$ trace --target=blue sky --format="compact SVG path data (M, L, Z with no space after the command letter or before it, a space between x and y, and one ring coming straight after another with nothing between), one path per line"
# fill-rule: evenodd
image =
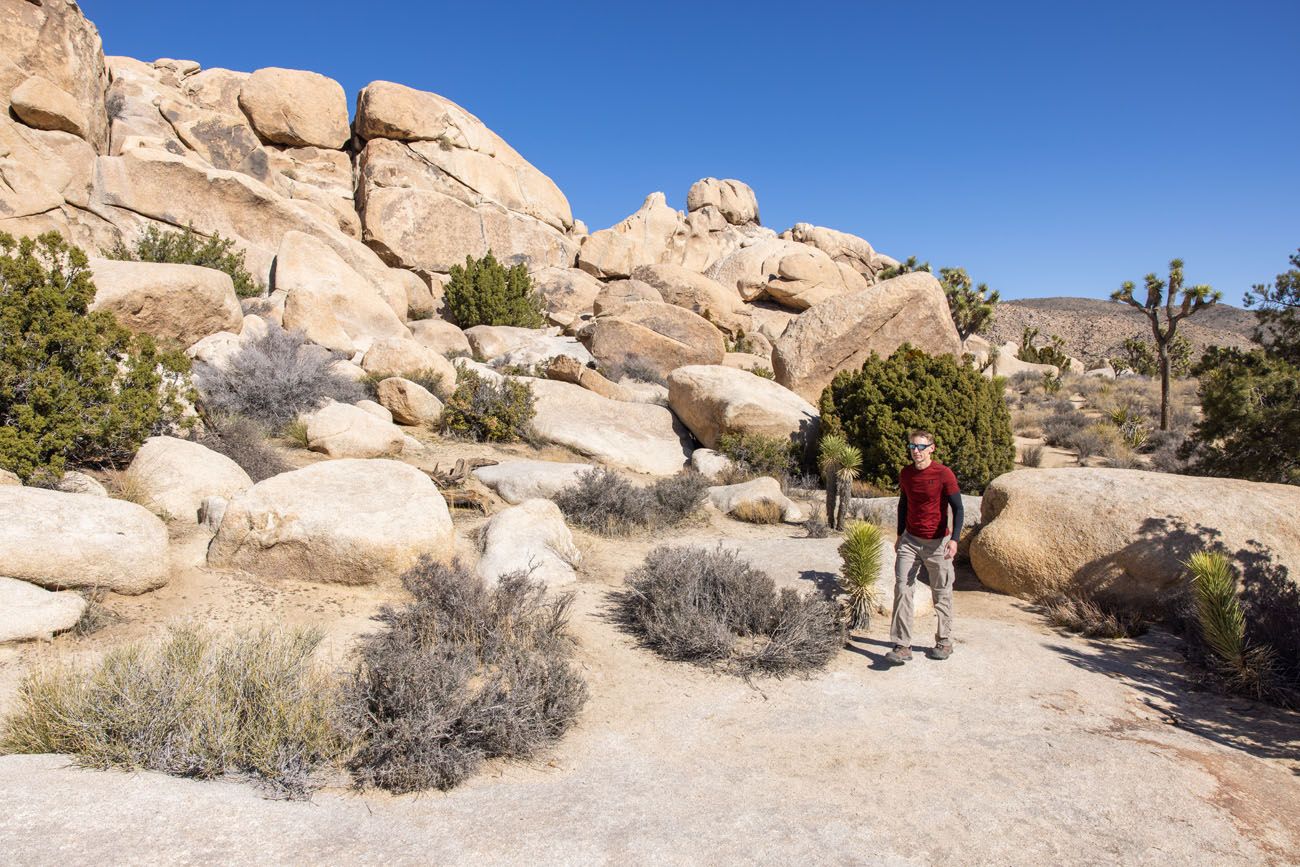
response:
M786 3L425 3L381 2L81 0L103 37L106 52L151 60L165 55L240 70L277 66L315 70L339 80L351 98L370 80L385 79L440 93L475 113L561 186L577 215L594 230L621 220L657 189L681 209L690 183L703 176L736 177L755 187L764 224L780 231L801 220L856 233L896 258L914 254L937 265L959 265L1009 298L1069 295L1100 297L1181 255L1190 281L1210 283L1235 304L1250 284L1274 277L1300 242L1300 2L1113 2L1069 3L870 2L794 5Z

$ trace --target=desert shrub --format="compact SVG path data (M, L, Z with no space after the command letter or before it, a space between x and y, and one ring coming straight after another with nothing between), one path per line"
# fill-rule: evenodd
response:
M1056 395L1062 390L1062 380L1060 376L1049 373L1044 373L1041 380L1041 386L1045 395Z
M749 372L758 377L770 380L775 380L775 375L773 370L767 366L760 365L750 368Z
M1117 441L1118 436L1113 427L1099 424L1092 424L1073 433L1068 439L1067 446L1075 451L1080 465L1089 458L1103 454L1112 447Z
M1012 414L1013 431L1017 436L1034 437L1042 436L1043 431L1043 424L1048 414L1039 410L1019 410Z
M240 415L265 425L271 432L278 434L300 414L317 409L331 399L343 403L353 403L366 397L365 387L333 370L334 358L323 348L310 344L301 331L286 331L273 323L268 325L266 334L242 347L223 368L204 368L198 379L205 413Z
M773 580L728 550L662 546L651 551L644 562L627 577L628 590L616 598L620 621L650 648L667 659L723 668L742 676L810 671L825 665L843 645L843 635L834 604L814 593L801 595L789 587L777 592Z
M1055 411L1043 421L1042 427L1044 440L1048 444L1059 448L1068 446L1075 434L1087 427L1089 422L1086 416L1072 405L1068 411Z
M730 353L738 353L756 355L764 355L767 349L750 335L747 335L743 328L737 329L735 338L726 340L726 351ZM703 317L713 322L711 315L706 311Z
M152 225L147 228L134 245L128 246L119 241L115 247L105 253L107 258L131 261L186 264L210 268L226 273L232 280L236 294L243 299L262 295L265 289L246 268L244 252L235 249L235 241L215 233L210 237L201 236L190 227L176 231L164 231Z
M183 401L192 395L188 380L189 360L180 352L160 351L148 335L132 335L107 312L88 310L95 293L85 254L53 232L19 241L0 231L0 466L27 480L38 474L61 475L66 465L127 463L146 437L186 426Z
M525 265L519 263L506 269L489 250L482 260L467 256L463 267L458 265L452 266L444 297L446 309L455 323L463 329L479 325L498 325L537 328L545 326L541 298L534 291Z
M512 442L524 438L529 431L535 412L535 397L529 384L517 378L490 379L469 368L458 370L457 384L454 391L446 400L441 420L444 431L479 441L498 442Z
M832 534L832 530L828 524L818 515L814 515L804 523L805 538L812 538L816 539L827 538Z
M209 779L228 773L248 775L290 795L303 796L314 787L317 772L340 757L342 745L330 721L337 688L312 659L322 636L314 632L267 630L222 638L197 627L179 627L157 646L133 645L112 650L93 668L53 667L34 671L23 680L18 692L15 712L5 722L0 748L9 753L70 753L83 767L149 769L174 775Z
M625 378L636 381L660 385L666 385L667 380L660 370L638 356L629 356L621 362L612 366L603 372L606 377L612 381L618 382Z
M99 586L78 591L86 601L86 605L81 616L70 630L72 634L80 637L93 634L115 623L121 622L124 618L106 607L103 603L108 591L104 588Z
M281 433L282 437L298 447L304 449L308 449L310 445L310 441L306 422L300 419L294 419L286 424Z
M262 425L251 419L236 415L212 415L206 421L203 431L193 437L196 442L233 460L247 473L255 483L287 471L291 468L267 440L268 432Z
M798 470L798 446L789 438L753 433L727 432L719 438L717 450L731 460L736 470L745 478L768 476L783 480Z
M1014 453L1008 410L1004 402L1002 379L989 379L950 356L931 356L906 344L884 361L873 354L857 372L842 370L822 393L820 401L823 434L840 434L863 453L862 479L892 490L900 470L907 461L905 447L909 430L922 428L935 434L938 460L951 467L964 491L981 492L993 478L1014 468Z
M1107 466L1120 469L1145 469L1146 465L1138 455L1124 445L1106 451Z
M1148 377L1158 376L1160 372L1159 359L1152 341L1142 337L1134 336L1123 341L1119 354L1110 358L1109 363L1116 372L1129 372ZM1192 349L1190 341L1184 336L1179 335L1172 338L1168 347L1171 375L1177 377L1187 377L1191 371L1192 365L1191 355Z
M1048 345L1040 347L1034 345L1034 341L1039 333L1037 328L1026 327L1022 333L1022 337L1017 357L1024 362L1053 365L1059 369L1057 371L1069 369L1069 359L1063 349L1063 340L1057 335L1051 335Z
M1040 445L1032 445L1022 448L1021 455L1021 462L1024 467L1041 467L1045 451L1044 446Z
M674 476L660 479L650 486L638 487L616 472L605 468L597 468L580 474L574 484L560 491L553 499L569 521L591 531L608 535L620 535L646 529L669 526L679 523L701 507L709 480L695 471L685 471Z
M759 499L750 501L744 501L736 505L729 514L734 519L749 523L764 525L772 525L781 523L783 519L783 510L777 502L769 499Z
M380 787L395 793L451 788L470 776L490 757L527 759L557 741L577 719L589 690L573 661L574 644L567 627L572 595L547 598L545 586L521 573L506 575L491 589L460 560L445 564L425 557L401 578L414 600L401 607L383 607L377 617L385 629L362 640L358 667L345 686L340 717L345 731L357 746L348 763L359 785Z
M1300 484L1300 367L1288 359L1287 353L1297 350L1280 347L1266 351L1214 350L1206 353L1197 368L1203 416L1178 456L1190 460L1190 469L1198 474L1286 484Z
M1021 371L1014 374L1007 380L1007 384L1017 392L1023 394L1031 393L1042 386L1042 375L1034 371Z
M1077 589L1065 592L1053 593L1040 597L1037 602L1047 618L1053 625L1082 634L1086 637L1109 639L1135 637L1144 633L1155 616L1153 611L1130 606L1104 596Z
M845 537L838 550L843 562L839 583L840 588L846 597L847 622L852 630L869 628L871 611L875 607L877 592L876 587L883 561L884 551L884 540L880 528L868 522L854 521L848 524L845 530Z

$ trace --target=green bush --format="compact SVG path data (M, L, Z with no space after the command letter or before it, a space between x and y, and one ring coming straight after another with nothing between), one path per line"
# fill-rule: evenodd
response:
M540 297L534 292L525 265L518 264L506 269L490 251L479 261L467 255L464 266L452 266L444 298L446 309L460 328L467 328L479 325L497 325L539 328L545 325Z
M11 470L25 481L40 471L60 476L66 464L119 463L128 461L145 438L183 424L182 400L191 396L188 359L182 353L160 351L148 335L134 336L105 311L87 311L95 293L84 253L54 233L20 241L0 232L0 468Z
M1121 353L1109 359L1110 366L1117 372L1132 372L1140 375L1153 377L1160 375L1160 366L1156 351L1151 341L1137 336L1126 339L1121 346ZM1186 377L1192 372L1192 349L1190 341L1179 334L1171 339L1168 347L1171 375L1175 377Z
M1022 361L1056 366L1060 372L1069 369L1069 359L1063 349L1063 340L1057 335L1052 335L1047 346L1038 347L1033 344L1038 334L1038 328L1026 327L1023 332L1020 347L1016 356Z
M291 796L305 796L319 781L317 772L342 758L343 746L331 722L337 687L313 660L321 635L313 632L268 630L221 639L200 628L174 628L167 640L158 646L129 645L112 651L90 670L68 667L41 668L26 677L19 688L14 713L6 720L0 747L6 753L68 753L85 767L157 770L173 775L209 779L228 773L247 774Z
M859 479L887 490L895 490L899 471L907 462L905 447L909 430L920 428L934 433L937 458L952 469L964 491L981 493L993 478L1014 468L1015 453L1008 410L1003 397L1004 384L1000 378L988 379L949 355L931 356L905 343L886 360L872 354L859 371L841 371L821 394L820 405L823 435L841 435L864 456Z
M849 627L856 630L869 628L871 612L877 601L877 583L883 562L885 547L882 531L875 525L862 521L854 521L847 523L844 540L837 550L843 562L839 583L840 591L846 595L845 605Z
M498 442L512 442L523 438L528 432L535 413L535 398L529 384L517 378L507 377L494 381L469 368L459 369L456 390L447 398L442 415L442 430L479 441Z
M234 249L235 241L215 233L209 238L195 232L192 227L176 231L164 231L151 224L133 246L129 247L119 241L116 246L105 252L106 257L119 260L196 265L222 271L231 277L237 297L245 298L256 297L264 294L264 288L246 268L244 252Z

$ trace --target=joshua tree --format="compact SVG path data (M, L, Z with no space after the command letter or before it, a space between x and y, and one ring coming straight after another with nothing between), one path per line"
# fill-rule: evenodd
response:
M919 271L931 272L931 265L927 262L919 263L916 256L909 256L907 260L885 269L875 276L878 282L893 278L908 273Z
M995 290L990 293L987 285L983 283L973 287L971 281L964 268L940 268L940 281L944 289L951 315L962 342L972 335L983 333L992 323L995 306L1000 299L999 292Z
M1218 302L1222 295L1207 285L1200 284L1184 288L1183 262L1180 258L1170 261L1169 281L1161 280L1153 272L1144 278L1146 293L1145 302L1140 302L1134 297L1135 284L1128 280L1111 296L1112 300L1122 302L1141 310L1149 319L1158 354L1161 383L1161 414L1160 429L1166 432L1169 428L1170 345L1176 335L1178 323L1183 319Z
M832 434L822 438L820 448L820 466L826 486L827 494L826 502L827 522L833 529L842 529L849 509L853 483L862 464L862 454L859 449L848 444L842 436Z

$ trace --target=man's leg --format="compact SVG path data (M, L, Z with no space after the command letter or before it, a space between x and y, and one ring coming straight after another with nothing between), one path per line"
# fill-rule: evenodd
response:
M895 566L895 583L890 636L895 647L910 648L914 606L913 595L916 580L924 566L916 541L909 534L905 533L900 537Z
M953 592L955 577L954 561L944 556L947 539L936 541L933 551L925 550L925 564L931 588L936 620L935 650L930 653L931 658L946 659L952 648Z

